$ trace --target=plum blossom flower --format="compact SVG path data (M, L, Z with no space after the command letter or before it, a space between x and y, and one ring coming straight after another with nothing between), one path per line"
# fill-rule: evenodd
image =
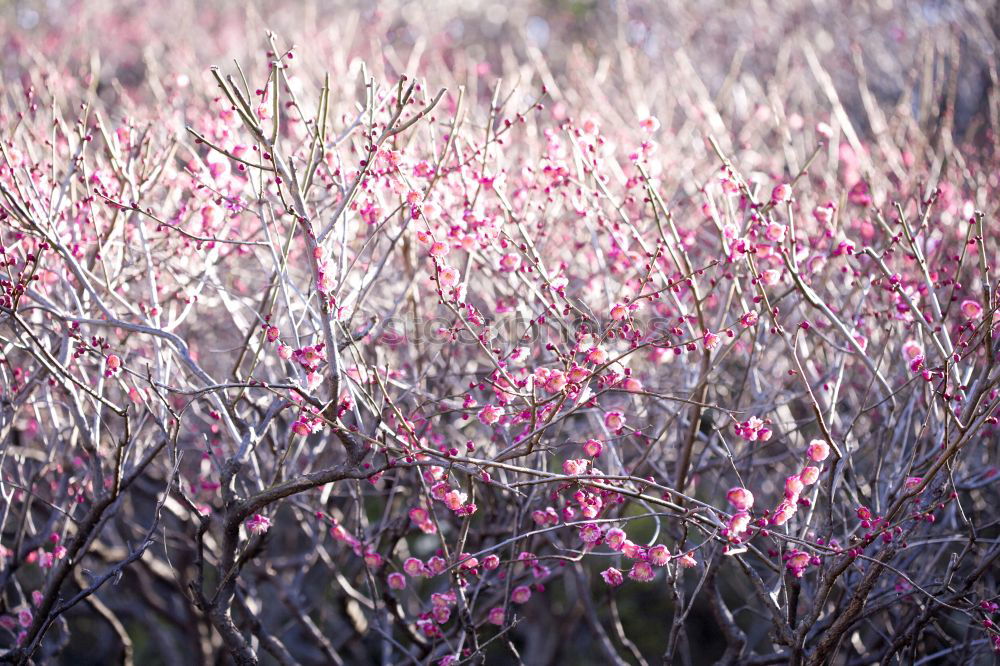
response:
M727 499L731 505L739 511L748 511L754 505L754 497L751 491L742 487L734 487L727 492Z
M603 449L603 444L599 441L594 439L590 439L583 445L584 452L589 456L594 457L598 457L601 453Z
M740 512L733 515L727 522L728 537L732 541L738 541L743 533L747 530L751 518L749 514L745 512Z
M401 590L406 588L407 584L405 576L397 571L388 575L387 582L390 588L396 590Z
M622 572L615 568L609 568L601 572L601 576L607 585L614 587L620 586L623 583L624 579Z
M786 568L797 578L801 578L806 568L810 565L811 556L806 552L797 549L789 552L786 557Z
M596 365L602 365L607 361L608 355L606 351L601 347L593 347L588 352L586 358L586 362Z
M116 374L120 371L122 364L121 358L115 354L109 354L106 359L106 369L105 376L110 377Z
M620 551L627 538L626 533L619 528L610 528L605 535L605 540L607 544L612 550Z
M420 559L413 557L408 557L403 564L403 569L406 574L412 577L422 576L426 574L426 570L424 564Z
M682 555L677 558L678 562L682 568L692 568L697 566L697 561L694 557L692 552L689 552Z
M779 526L784 525L794 514L796 510L796 504L786 499L778 506L771 518L771 524Z
M648 554L650 563L655 566L665 566L670 561L671 557L669 549L664 544L659 544L649 549Z
M618 411L610 411L605 414L604 421L605 425L612 431L617 431L623 428L625 423L625 418L622 412Z
M814 462L822 462L830 455L830 447L825 441L817 439L809 443L807 450L807 456Z
M798 498L804 488L804 483L798 474L786 477L785 486L785 496L789 499Z
M488 622L497 626L501 626L504 624L505 612L505 608L497 606L491 609L488 613Z
M917 341L909 340L902 345L902 350L904 358L907 362L911 361L918 356L923 356L924 352L923 348Z
M521 264L521 260L518 255L511 253L503 254L499 261L499 267L502 272L512 272L517 270Z
M775 205L791 201L792 197L792 190L790 185L786 183L781 183L773 188L771 198L771 202Z
M765 237L770 241L777 243L781 243L785 238L787 227L784 225L774 222L768 224L765 230Z
M459 283L460 275L458 269L447 265L441 267L439 274L439 279L442 286L447 287L452 287Z
M629 577L634 580L641 582L649 582L655 577L655 573L650 563L643 561L637 561L634 564L629 573Z
M983 313L983 308L979 302L972 300L965 300L961 303L960 307L962 314L968 319L977 319L981 317Z
M259 535L266 533L271 526L271 520L261 514L256 514L248 519L245 524L250 534Z
M504 409L494 405L488 404L481 409L478 415L479 420L485 425L494 425L504 414Z
M522 585L514 588L511 593L511 599L514 603L523 604L527 602L532 596L531 590L528 586Z
M595 544L602 538L602 529L599 525L592 523L588 523L580 527L579 531L581 540L588 544Z
M819 468L812 466L806 466L799 474L799 478L804 485L811 485L818 480L820 472Z
M647 132L652 133L660 128L660 121L654 116L646 116L639 121L639 126Z

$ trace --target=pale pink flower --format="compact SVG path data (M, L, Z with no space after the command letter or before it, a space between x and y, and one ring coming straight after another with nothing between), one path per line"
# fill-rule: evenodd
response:
M807 449L807 456L814 462L822 462L830 455L830 447L825 441L818 439L811 441Z
M799 475L791 475L786 477L785 486L785 496L790 499L794 498L798 498L804 488L804 484Z
M602 536L602 528L598 525L593 523L589 523L582 526L579 531L581 540L588 544L594 544L600 540Z
M460 276L458 269L450 266L443 266L440 270L439 279L442 286L447 287L452 287L459 282Z
M697 566L697 562L693 555L693 553L689 551L689 552L683 555L678 558L678 563L684 568L692 568Z
M973 300L965 300L961 303L960 308L964 316L968 319L976 319L982 316L983 310L981 304Z
M647 116L640 120L639 124L641 128L650 133L654 132L660 128L660 121L654 116Z
M426 571L423 563L420 559L413 557L408 557L403 564L403 570L409 575L413 577L425 575Z
M655 573L652 567L648 562L642 561L636 561L629 573L629 577L634 580L641 582L646 582L650 581L655 577Z
M671 555L666 545L659 544L649 549L648 554L649 558L649 562L655 566L664 566L671 560Z
M737 541L742 534L747 530L751 518L749 514L745 512L739 512L731 517L727 523L728 536L731 541Z
M607 544L612 550L619 551L621 550L627 538L626 533L619 528L610 528L605 535L605 540Z
M625 421L624 415L619 411L610 411L605 414L604 421L606 427L613 431L617 431L624 427Z
M261 514L256 514L246 521L246 527L251 534L260 535L267 532L271 525L271 520Z
M819 468L814 466L806 466L799 474L800 479L804 485L811 485L818 480L820 472Z
M768 224L765 230L765 236L768 240L776 243L780 243L784 240L786 232L787 226L774 222Z
M488 404L481 409L478 415L479 420L486 425L494 425L504 414L503 408L493 405Z
M781 183L775 187L772 191L771 199L772 203L776 205L782 203L790 202L792 198L792 193L791 186L786 183Z
M493 607L488 613L488 622L497 626L501 626L504 624L505 610L503 607Z
M751 491L742 487L734 487L727 492L727 499L731 505L739 511L748 511L754 505L754 497Z
M601 572L601 576L605 582L607 584L613 587L616 587L622 584L624 579L622 572L615 568L609 568Z

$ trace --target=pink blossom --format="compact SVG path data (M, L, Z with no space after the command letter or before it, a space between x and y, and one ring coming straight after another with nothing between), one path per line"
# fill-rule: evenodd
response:
M983 310L981 304L973 300L963 300L960 306L963 315L968 319L976 319L982 316Z
M398 590L405 589L407 585L405 576L397 572L388 574L387 581L388 585L391 589Z
M447 287L452 287L459 283L460 273L456 268L449 266L444 266L440 268L439 279L442 286Z
M491 404L487 404L481 409L478 415L479 420L486 425L492 425L499 421L504 414L503 408Z
M593 523L589 523L582 526L579 531L580 533L581 540L588 544L594 544L600 540L602 536L602 528L598 525Z
M601 572L601 576L605 582L607 584L613 587L617 587L623 583L624 579L622 572L615 568L609 568Z
M412 577L422 576L426 574L426 570L424 564L420 559L413 557L409 557L404 561L403 568L404 572Z
M818 480L820 472L819 468L814 466L807 466L799 473L799 477L802 483L807 486L813 484Z
M514 603L523 604L527 602L532 597L531 590L528 586L522 585L514 588L511 592L511 599Z
M788 203L792 198L792 191L790 185L786 183L781 183L772 190L771 200L773 204Z
M655 566L665 566L670 561L671 557L669 549L664 544L659 544L649 549L648 554L649 558L649 562Z
M752 492L742 487L734 487L727 492L727 499L731 505L739 511L747 511L754 505L754 497Z
M647 116L640 120L639 123L640 127L650 133L654 132L660 128L660 121L654 116Z
M798 498L804 488L805 485L799 475L791 475L785 478L785 496L790 499L794 498Z
M251 534L258 535L266 533L271 526L271 520L261 514L256 514L246 521L246 527Z
M600 441L593 439L588 439L583 446L585 454L592 457L597 457L601 454L603 447L602 443Z
M502 607L493 607L488 613L488 622L497 626L503 626L505 619L505 609Z
M626 533L619 528L610 528L605 535L605 540L607 544L612 550L620 551L627 538Z
M605 414L604 421L605 424L610 430L615 431L621 430L624 426L625 422L625 418L622 412L618 411L610 411Z
M692 552L689 552L682 555L677 559L682 568L692 568L697 566L697 561L694 557Z
M743 533L747 530L751 518L749 514L745 512L740 512L733 515L727 522L728 537L732 541L737 541Z
M636 561L633 565L629 573L629 577L634 580L641 582L649 582L655 577L655 573L652 567L648 562L642 561Z
M822 462L830 455L830 447L825 441L817 439L814 440L808 445L807 452L809 459L815 462Z

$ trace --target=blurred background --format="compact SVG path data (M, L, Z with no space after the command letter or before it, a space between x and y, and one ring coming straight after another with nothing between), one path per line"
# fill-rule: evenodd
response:
M642 87L621 89L632 96L645 89L649 99L631 101L638 106L649 103L677 70L693 74L711 96L739 93L739 77L755 77L763 87L800 65L797 43L809 42L846 109L863 128L868 123L858 82L860 73L881 105L908 103L923 121L937 115L932 94L946 81L955 86L955 128L968 130L977 114L986 113L987 92L996 85L995 65L1000 25L1000 4L986 0L701 0L694 2L635 0L545 0L397 2L348 2L337 0L221 0L209 3L195 0L49 0L36 2L0 0L4 77L24 76L35 59L47 56L66 68L88 68L98 56L101 76L117 78L125 88L140 91L152 66L194 79L204 74L208 66L261 51L263 30L270 29L318 63L331 56L363 58L376 75L444 71L473 90L486 90L500 74L545 79L558 100L560 86L574 81L574 67L585 60L596 67L591 85L613 92L621 81L641 77ZM825 93L810 84L798 92L809 97ZM589 100L565 99L574 106Z

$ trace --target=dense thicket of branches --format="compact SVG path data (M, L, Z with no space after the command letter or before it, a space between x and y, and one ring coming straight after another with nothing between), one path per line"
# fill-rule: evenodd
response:
M789 0L737 8L714 2L673 9L650 3L397 7L361 11L317 2L279 7L108 2L6 7L0 88L0 660L15 663L647 663L818 664L989 662L998 648L1000 342L996 333L999 93L988 7L970 3L820 3Z

